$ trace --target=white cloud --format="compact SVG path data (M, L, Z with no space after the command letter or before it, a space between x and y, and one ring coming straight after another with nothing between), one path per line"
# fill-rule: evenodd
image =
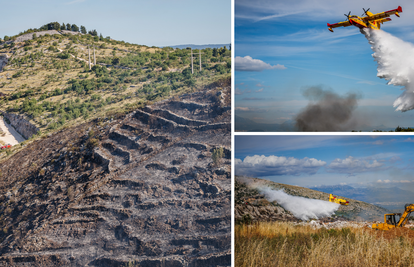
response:
M278 64L273 66L258 59L253 59L252 57L248 56L243 57L237 56L235 59L235 70L238 71L255 71L257 72L265 70L274 69L286 69L286 67L282 65Z
M371 144L378 145L383 145L384 144L383 140L378 140L374 142Z
M85 2L87 0L73 0L75 1L67 2L66 5L69 5L77 3Z
M236 88L235 91L235 95L243 95L244 92L238 88Z
M352 175L352 174L357 173L365 172L374 171L380 170L384 165L384 163L379 162L376 160L369 161L367 160L353 158L352 156L347 157L349 158L344 159L340 159L338 158L332 161L326 168L328 172L345 173Z
M261 113L266 112L268 111L265 109L256 108L248 107L235 107L235 110L245 112L257 112Z
M303 174L308 175L312 175L316 173L320 168L326 165L326 162L312 158L307 158L299 159L292 157L280 157L272 155L267 157L263 155L256 155L252 156L248 156L243 160L237 159L235 162L236 175L258 176L259 177L267 176L288 175L299 175Z
M410 183L414 181L404 180L388 180L390 179L382 180L380 179L375 182L380 183Z
M333 23L343 20L343 13L350 11L354 15L359 15L363 12L361 6L372 4L367 0L329 1L331 2L323 1L299 0L285 1L253 0L237 0L235 3L237 12L235 14L236 19L244 19L252 21L268 20L299 21L325 21ZM404 10L400 18L392 17L393 21L386 27L398 27L404 25L413 26L412 14L414 5L413 1L404 0L390 7L390 1L376 1L375 6L370 11L377 13L396 8L400 4Z
M235 110L245 111L249 111L252 110L248 107L236 107Z
M377 85L380 83L371 81L363 80L356 83L363 84L373 85Z

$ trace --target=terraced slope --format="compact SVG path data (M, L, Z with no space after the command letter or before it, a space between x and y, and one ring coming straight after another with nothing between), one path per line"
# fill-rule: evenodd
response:
M51 153L52 161L38 162L39 170L25 178L11 179L1 192L10 197L2 198L2 209L10 209L7 219L12 227L7 230L0 245L0 264L10 264L14 266L34 266L39 263L43 266L67 265L78 266L123 266L134 263L143 266L230 266L231 231L230 226L230 197L231 193L230 172L230 85L225 83L225 90L210 89L161 102L129 114L123 119L105 123L84 133L80 138L63 142L62 148L53 148L57 153ZM217 165L213 163L211 155L214 149L223 148L224 156ZM19 153L9 160L17 160ZM16 215L23 211L24 216ZM3 172L10 173L6 167Z

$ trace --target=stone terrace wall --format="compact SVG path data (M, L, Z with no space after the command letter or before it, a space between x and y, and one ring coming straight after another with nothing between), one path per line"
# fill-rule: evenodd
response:
M23 116L2 111L0 111L1 114L10 121L10 123L16 130L18 132L25 138L28 139L39 131L39 129L28 121Z

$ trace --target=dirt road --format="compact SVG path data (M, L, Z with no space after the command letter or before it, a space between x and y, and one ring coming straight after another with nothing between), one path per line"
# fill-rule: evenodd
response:
M5 133L5 135L0 134L0 141L2 141L6 144L16 145L17 144L26 140L11 126L12 125L6 123L3 117L0 116L0 127L1 131Z

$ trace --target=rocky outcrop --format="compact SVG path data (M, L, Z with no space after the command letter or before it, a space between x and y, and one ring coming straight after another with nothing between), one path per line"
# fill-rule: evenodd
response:
M7 54L0 54L0 72L2 72L3 68L7 65L8 61L8 57Z
M37 37L42 36L48 34L48 35L61 34L73 34L71 35L82 34L78 32L69 31L65 30L61 31L51 30L46 30L48 31L43 31L30 33L24 34L16 38L15 42L23 42L27 40L31 40L33 39L33 35L36 34Z
M24 41L33 39L33 34L36 34L37 37L42 36L47 34L50 35L59 34L61 33L55 30L47 30L49 31L45 31L30 33L24 34L16 38L15 42L24 42Z
M10 123L16 130L19 133L26 139L28 139L34 135L39 131L39 128L32 124L22 116L20 115L9 113L2 111L0 111L0 115L1 114L10 121Z
M256 189L250 188L243 183L236 180L235 183L235 207L234 211L235 217L235 221L238 223L249 223L261 221L298 221L291 213L279 205L276 201L272 202L267 201Z

